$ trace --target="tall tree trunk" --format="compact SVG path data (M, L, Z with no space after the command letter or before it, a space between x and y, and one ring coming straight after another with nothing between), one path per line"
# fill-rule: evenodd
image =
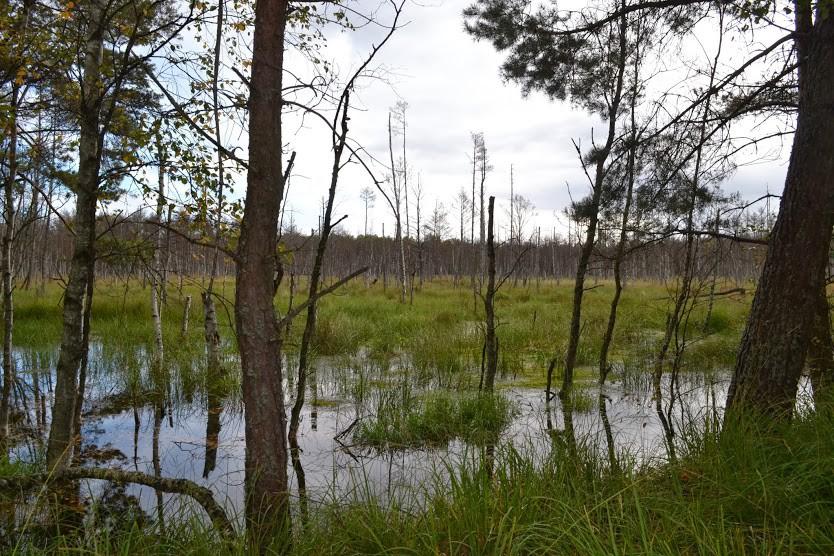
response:
M86 390L86 386L89 362L89 352L90 330L92 307L95 265L92 263L88 269L88 275L82 323L82 342L83 350L79 367L78 389L76 399L74 411L74 424L73 426L76 445L80 446L83 402Z
M407 291L406 261L405 254L404 236L402 228L401 205L401 194L402 182L398 186L393 150L393 133L390 110L389 112L388 125L389 152L391 165L392 188L394 195L394 205L391 207L394 213L396 222L395 235L398 248L398 262L400 278L400 303L404 304L406 299Z
M204 334L207 351L207 365L210 373L216 373L220 368L220 347L221 341L217 322L213 288L218 272L220 234L223 206L223 199L225 180L224 159L222 149L217 148L217 203L214 227L210 223L211 219L207 216L207 224L210 228L209 233L213 238L215 245L213 250L210 270L209 283L206 291L202 293L202 299L204 311ZM224 19L224 0L218 0L212 79L213 112L215 139L218 145L222 144L222 138L220 122L219 81L220 62L222 43L222 35Z
M12 353L14 310L13 302L12 251L15 223L14 187L17 174L17 145L18 131L17 118L19 95L19 88L16 83L12 88L11 103L11 115L9 125L9 145L6 155L8 162L8 175L5 181L3 209L4 215L4 229L2 239L2 259L0 263L0 271L2 273L3 323L3 349L2 360L3 370L2 393L0 397L0 449L5 447L5 440L10 436L9 423L12 391L15 378L13 354ZM6 454L4 449L0 453L0 457Z
M608 130L605 144L594 156L596 162L589 221L585 236L585 241L582 245L575 278L571 320L560 397L564 403L569 397L573 382L573 375L580 338L582 305L585 288L585 281L590 260L595 246L600 207L606 170L605 166L616 137L616 124L622 97L623 83L626 64L626 44L627 24L626 17L622 15L619 28L619 56L616 79L608 107Z
M103 14L101 6L96 2L91 2L87 27L83 71L82 107L80 113L79 168L77 183L73 254L70 262L69 275L64 295L62 340L56 371L56 381L51 425L47 449L47 464L50 469L66 466L72 455L72 439L78 384L79 367L85 350L83 339L84 334L83 317L89 270L95 260L95 220L101 155L100 150L101 69L103 45Z
M829 10L819 10L815 24L811 27L811 2L797 5L797 49L800 65L798 118L784 191L761 275L741 343L727 402L727 413L736 414L747 408L780 419L789 419L793 411L798 385L810 339L815 303L824 283L834 216L834 188L831 181L834 174L834 14Z
M277 318L273 304L278 217L283 195L281 118L282 100L281 90L285 32L288 5L286 0L260 0L256 5L249 107L249 162L246 198L238 249L235 315L241 360L246 442L245 474L247 527L253 542L261 542L290 532L289 500L287 466L288 462L280 337L277 332Z
M599 360L599 382L600 386L604 385L610 370L608 355L614 334L619 303L623 289L622 278L622 267L625 257L628 238L628 227L633 197L633 192L635 180L635 162L638 143L636 120L635 114L638 85L639 54L635 53L634 74L634 82L630 102L631 131L627 157L626 184L625 198L621 219L620 232L613 264L614 294L611 300L608 320L601 344ZM604 400L600 391L600 405L601 417L605 410ZM603 418L603 423L607 426L606 431L610 428L606 413ZM609 441L609 457L613 449Z
M18 165L17 153L18 141L18 119L20 99L20 85L15 81L11 85L10 111L8 125L8 147L5 155L8 172L4 185L3 198L4 229L2 239L2 252L0 263L0 272L2 276L3 322L3 352L2 356L3 378L0 393L0 457L5 456L6 441L10 434L9 425L12 395L15 378L13 354L13 331L14 323L12 247L16 222L14 191ZM21 44L25 43L32 0L25 0L16 31ZM37 204L36 198L33 197L33 205Z

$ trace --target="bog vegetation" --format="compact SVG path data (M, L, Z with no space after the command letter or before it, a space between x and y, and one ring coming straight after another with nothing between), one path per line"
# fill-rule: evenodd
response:
M499 179L484 132L468 133L468 163L452 169L466 186L442 199L414 159L412 119L426 115L402 100L384 112L372 149L353 128L356 114L377 110L356 99L369 87L387 83L385 56L418 6L392 0L374 6L348 1L7 0L0 5L2 384L0 391L0 549L3 553L594 554L829 554L834 552L834 357L828 296L834 193L834 16L831 1L599 0L570 7L519 0L477 0L462 11L463 33L502 53L501 76L527 95L544 95L556 109L585 113L590 135L572 141L582 181L568 184L573 201L544 226L511 164ZM783 191L756 198L733 191L732 173L778 143L789 158ZM319 215L296 215L291 199L312 194L292 184L305 157L327 175ZM331 60L328 38L350 32L353 65ZM320 152L302 153L310 124L325 130ZM364 214L338 215L346 197L361 199ZM351 235L343 223L361 218L363 233ZM389 225L376 234L369 213Z

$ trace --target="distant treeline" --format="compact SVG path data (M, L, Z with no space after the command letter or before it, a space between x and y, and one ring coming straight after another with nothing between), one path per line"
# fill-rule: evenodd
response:
M96 274L102 278L147 278L151 271L157 225L144 218L99 217ZM502 276L511 273L513 284L527 284L532 280L573 278L580 253L580 243L556 234L544 235L537 233L527 239L501 242L496 248L497 273ZM33 222L23 231L15 249L14 259L21 286L27 287L37 281L63 281L66 277L72 252L72 234L63 223L41 219ZM405 240L408 277L416 285L443 276L465 287L480 276L481 250L479 243L433 237L418 239L412 237ZM346 275L359 268L369 267L365 280L390 285L398 283L398 250L395 238L370 235L355 236L334 232L329 240L324 265L324 275L334 277ZM697 239L698 274L705 278L716 277L738 283L756 279L766 250L761 238L723 235L718 238L705 234ZM213 239L193 223L176 219L163 226L163 267L166 280L172 283L210 274L215 247ZM630 241L623 269L624 280L667 280L681 274L685 244L681 234ZM307 276L311 272L318 234L302 235L295 231L283 231L276 259L285 275ZM613 234L604 234L596 246L590 269L591 279L608 279L612 277L616 241ZM234 249L234 232L220 248L218 274L225 277L234 275L234 260L225 253Z

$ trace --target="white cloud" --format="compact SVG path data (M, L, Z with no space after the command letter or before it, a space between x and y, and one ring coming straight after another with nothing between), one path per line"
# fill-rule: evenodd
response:
M389 83L378 81L367 83L355 94L351 124L352 136L379 160L387 160L387 109L401 99L408 101L408 155L410 168L420 172L425 191L425 207L433 206L436 198L450 208L460 186L471 187L470 132L483 130L494 169L487 181L488 192L502 198L509 197L509 164L515 166L516 192L532 199L539 213L535 224L549 231L555 226L553 215L569 204L568 182L575 199L588 191L570 139L589 144L592 127L601 133L599 120L565 102L551 101L536 93L524 99L516 85L503 83L498 71L502 58L488 43L475 43L464 31L461 13L471 0L448 0L438 4L426 5L409 4L403 17L409 23L396 33L379 57L376 64L387 72ZM320 123L308 118L307 127L288 140L297 152L296 169L289 202L302 229L314 227L328 186L331 160L328 134ZM351 32L329 30L325 53L347 74L382 36L377 27ZM784 173L784 164L779 156L776 161L741 168L724 188L729 191L740 190L745 197L755 197L766 190L780 192ZM359 191L371 182L357 166L344 171L338 192L337 214L351 214L344 227L353 233L361 231L364 221ZM392 218L379 198L372 217L378 234L384 219L392 230ZM287 134L298 129L298 119L291 116L285 119ZM385 168L377 166L378 177L385 175ZM390 17L383 7L378 13L384 18Z

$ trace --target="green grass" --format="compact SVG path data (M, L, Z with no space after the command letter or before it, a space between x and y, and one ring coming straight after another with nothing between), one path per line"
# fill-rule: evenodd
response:
M723 439L711 432L692 432L690 451L674 466L629 468L623 473L613 473L590 453L581 453L575 460L557 446L547 460L539 463L508 449L499 454L493 470L479 464L455 466L449 488L438 488L418 512L410 508L386 507L366 501L347 507L330 507L321 512L313 527L298 536L296 552L312 554L700 554L831 554L834 544L834 419L815 416L796 422L789 430L770 435L726 432Z
M651 468L623 464L623 473L614 473L596 456L605 450L587 449L574 460L558 442L543 461L499 447L489 470L478 462L483 458L453 461L405 507L363 497L315 507L305 529L297 519L293 552L301 554L387 553L392 554L656 554L833 553L834 419L809 414L773 441L752 434L719 440L711 431L688 431L686 449L677 464ZM500 354L498 395L481 397L477 392L482 343L482 306L473 307L471 291L437 279L416 292L413 305L400 305L394 288L366 287L359 280L321 302L314 346L314 365L325 362L336 391L318 406L352 401L364 410L352 441L379 448L436 445L460 439L480 447L496 441L516 410L500 392L507 387L543 388L548 360L565 351L572 285L543 281L539 287L504 287L496 300ZM171 289L163 312L166 364L163 369L149 369L148 361L153 339L148 289L139 284L99 281L94 299L92 333L102 352L90 374L92 382L106 376L138 404L171 390L174 397L188 399L211 388L236 397L240 390L230 305L217 302L226 370L219 378L205 373L202 309L197 285ZM16 546L0 543L0 551L16 554L66 552L84 554L193 554L248 553L243 537L223 545L206 526L187 516L167 522L165 530L112 521L90 522L73 529L26 537ZM627 388L643 389L666 322L669 295L664 285L630 282L624 291L611 354L612 376ZM704 333L706 301L695 307L683 370L703 373L731 366L750 299L719 298ZM15 342L24 355L22 373L52 366L60 334L60 289L52 285L41 295L33 290L17 290ZM613 287L605 282L586 293L576 379L579 383L596 381L597 358ZM573 390L576 411L595 412L596 400L581 387ZM291 362L303 329L303 316L294 323L286 345ZM185 295L192 295L190 329L183 338L180 329ZM232 297L233 282L221 280L217 290L227 299ZM283 287L275 301L279 313L286 308L287 292ZM21 471L0 467L0 475Z
M454 439L460 439L478 445L497 441L499 435L508 425L513 415L514 409L509 401L500 394L484 394L476 392L454 393L440 391L425 394L419 397L386 396L379 404L376 414L363 420L357 425L353 437L354 443L380 447L406 447L430 444L445 444Z
M314 347L316 355L353 355L363 348L370 356L381 360L406 352L414 368L429 378L448 381L451 376L480 369L482 306L473 307L472 294L468 288L454 288L449 281L437 279L415 292L414 305L402 305L379 285L368 288L359 280L321 301ZM542 378L549 359L565 350L570 309L571 285L544 281L539 286L515 287L506 284L496 299L500 348L500 370L505 377L523 381ZM94 298L92 337L123 351L132 346L152 346L153 336L150 315L150 290L139 282L98 281ZM624 289L612 351L613 362L652 356L665 324L669 298L665 285L632 282ZM749 299L722 298L718 298L706 333L701 332L706 310L706 300L698 305L692 315L692 366L726 367L735 358L735 349L748 309ZM202 308L197 284L185 285L182 291L169 287L167 304L163 309L166 356L177 367L187 364L203 353ZM49 285L42 294L34 288L16 291L15 346L31 349L54 349L61 339L61 289L56 285ZM599 344L607 319L612 286L604 282L587 292L583 309L583 328L577 365L596 369ZM217 310L225 354L235 354L234 336L231 324L233 280L219 281ZM183 339L180 334L185 295L192 295L189 333ZM296 320L286 346L290 352L297 347L303 327L303 316ZM275 301L280 313L287 303L287 290L282 287Z

